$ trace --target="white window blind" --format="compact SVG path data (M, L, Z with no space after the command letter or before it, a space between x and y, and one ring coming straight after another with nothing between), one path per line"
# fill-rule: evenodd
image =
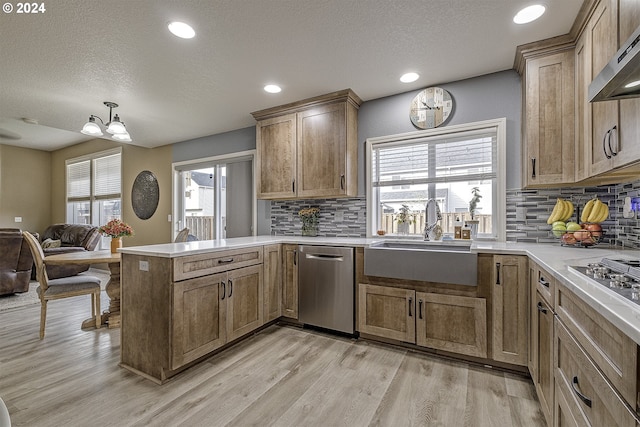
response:
M108 156L98 158L94 160L94 195L96 199L110 199L120 197L121 187L121 168L120 153Z
M80 161L82 162L72 163L67 165L67 199L70 201L81 199L86 199L90 197L91 191L90 166L90 160Z
M497 133L495 129L483 129L445 135L429 137L408 141L376 144L372 149L372 177L371 186L378 187L450 182L476 180L488 180L496 178L497 160Z

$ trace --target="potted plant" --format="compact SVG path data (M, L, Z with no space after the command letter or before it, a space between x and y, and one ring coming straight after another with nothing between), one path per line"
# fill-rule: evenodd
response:
M396 220L398 224L398 234L409 234L409 224L413 223L413 219L415 215L410 210L409 206L406 204L401 204L403 205L399 208L399 212L396 216Z
M472 239L477 237L479 222L479 220L476 220L475 217L477 206L481 199L483 195L480 195L480 191L479 187L473 187L471 193L472 191L472 198L469 202L469 209L471 220L466 222L471 230L470 234Z
M302 236L317 236L318 230L319 208L314 207L307 208L301 209L298 213L302 221Z

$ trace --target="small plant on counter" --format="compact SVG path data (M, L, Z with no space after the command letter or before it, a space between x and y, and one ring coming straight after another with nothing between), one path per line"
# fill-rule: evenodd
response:
M471 192L473 196L469 203L469 210L471 217L472 221L474 219L477 206L479 202L482 197L480 194L480 190L479 187L473 187Z
M127 236L132 236L134 233L133 229L130 226L119 219L114 219L99 228L99 232L103 235L109 236L113 238L117 238Z
M401 208L399 208L399 212L396 216L396 219L399 225L402 224L412 224L415 219L415 213L412 212L407 204L402 204Z
M317 231L319 216L320 209L316 207L302 208L298 213L302 221L302 236L317 236Z

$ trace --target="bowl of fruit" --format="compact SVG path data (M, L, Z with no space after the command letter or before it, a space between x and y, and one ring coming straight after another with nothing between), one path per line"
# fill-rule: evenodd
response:
M559 198L552 212L547 221L552 227L551 233L560 240L562 246L569 246L588 247L593 246L601 242L604 234L603 227L599 224L608 218L609 212L608 206L597 198L593 198L586 203L579 218L580 222L570 220L574 212L573 202Z

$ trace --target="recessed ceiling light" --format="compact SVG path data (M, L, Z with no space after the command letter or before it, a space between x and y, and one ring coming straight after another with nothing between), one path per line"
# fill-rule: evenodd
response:
M178 37L186 39L192 39L195 35L195 31L191 26L187 24L182 22L175 21L168 24L168 28L172 34Z
M419 74L413 72L409 72L409 73L404 74L400 77L400 81L404 83L408 83L416 81L419 77Z
M264 85L264 90L269 93L277 93L281 92L281 88L277 85L270 84L265 86Z
M638 81L633 81L624 86L626 87L624 88L632 88L638 86L640 86L640 80L636 80Z
M526 7L521 10L515 15L513 19L514 23L519 24L525 24L533 21L537 19L543 15L546 9L545 6L537 4Z

